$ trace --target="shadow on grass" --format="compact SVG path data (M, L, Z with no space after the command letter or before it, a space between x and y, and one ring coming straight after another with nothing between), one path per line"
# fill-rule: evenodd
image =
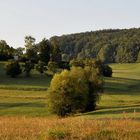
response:
M17 86L15 87L19 86L22 86L27 87L25 86L29 87L30 86L35 87L33 86L42 87L48 87L52 78L48 76L44 75L39 75L35 74L37 75L32 75L32 76L28 78L26 77L20 77L22 76L15 78L11 78L7 76L2 76L1 81L2 85L11 86Z
M123 114L124 112L127 113L134 113L134 109L136 113L137 112L140 112L140 106L138 107L134 107L126 108L128 107L124 108L114 109L110 109L98 110L86 113L83 114L83 116L89 115L87 116L92 115L106 115L119 114Z
M140 80L134 79L125 78L115 77L116 78L112 77L114 78L106 78L105 90L105 94L114 95L118 95L119 97L119 93L121 95L132 95L136 96L140 95ZM122 115L123 117L123 114L132 113L133 116L134 112L140 112L140 103L136 103L138 104L126 105L122 105L113 107L105 106L99 106L98 110L82 114L84 115L82 116L89 116L93 117L97 115L98 116L102 115L101 116Z
M29 107L34 108L39 107L40 108L44 108L46 105L42 103L26 103L22 102L24 103L0 103L0 111L2 109L6 109L18 107Z
M122 106L115 107L117 106L114 107L104 106L103 107L101 106L97 107L96 111L104 109L119 109L128 108L139 107L140 109L140 104L136 104L138 105L130 105L126 106L128 105Z
M1 79L0 84L1 82L0 87L1 88L16 88L14 89L19 88L25 88L23 89L30 88L47 88L49 85L52 78L52 77L45 74L40 74L36 72L32 71L31 76L32 77L25 77L25 74L22 74L16 78L12 78L6 75L4 68L4 66L6 63L7 62L3 63L1 61L0 66L0 75Z
M131 93L135 92L136 94L140 94L140 80L134 79L124 78L114 77L116 78L112 77L114 78L106 78L105 91L105 92L113 94L113 93L116 94L123 93L129 95L134 95Z

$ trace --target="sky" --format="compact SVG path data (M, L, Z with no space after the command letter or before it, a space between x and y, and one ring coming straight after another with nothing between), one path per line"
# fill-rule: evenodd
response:
M36 42L41 41L44 37L49 39L51 37L55 35L60 35L74 33L104 29L133 28L133 27L137 28L140 27L140 0L0 0L0 40L5 40L11 46L16 47L14 48L20 47L24 47L24 37L27 35L31 35L36 38Z

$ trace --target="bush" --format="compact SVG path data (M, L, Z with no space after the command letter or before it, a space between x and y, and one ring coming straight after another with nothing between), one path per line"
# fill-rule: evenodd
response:
M34 68L34 63L33 63L30 61L26 61L24 65L23 64L25 75L26 73L26 77L30 77L30 73L33 68Z
M95 69L98 76L99 74L100 76L103 75L103 65L104 65L100 60L94 59L85 59L84 62L86 68L87 66L93 68L91 69Z
M79 67L73 67L70 71L66 70L63 71L59 74L55 74L51 82L50 88L48 90L48 107L50 111L51 112L56 114L59 116L65 116L70 114L79 113L91 110L94 110L96 105L96 101L100 98L98 98L99 96L98 91L99 93L98 85L99 87L99 82L98 78L93 77L96 76L98 76L93 72L92 74L91 71L88 69L83 69ZM92 86L92 90L90 89ZM101 83L100 86L102 87ZM90 107L89 105L90 102Z
M107 77L112 77L112 68L105 64L99 60L95 59L91 59L87 58L87 59L80 60L74 59L70 61L70 66L81 67L83 68L88 67L92 67L90 68L96 69L97 74L101 76L101 75Z
M20 67L19 62L17 61L11 60L13 61L8 62L8 65L7 63L5 68L6 70L6 74L11 76L13 78L17 77L18 75L22 73L22 71Z

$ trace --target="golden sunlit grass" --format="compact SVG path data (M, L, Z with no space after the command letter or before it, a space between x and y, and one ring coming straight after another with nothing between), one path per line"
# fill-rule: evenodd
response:
M63 119L55 118L35 118L15 117L0 117L0 140L53 140L58 139L71 140L75 139L82 140L130 140L138 140L140 139L139 135L140 131L140 121L131 120L127 119L113 120L94 120L82 118L76 117L78 118L67 118Z

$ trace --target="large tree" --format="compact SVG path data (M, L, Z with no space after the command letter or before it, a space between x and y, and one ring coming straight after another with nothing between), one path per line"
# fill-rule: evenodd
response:
M14 48L9 46L6 42L5 40L0 40L0 60L3 60L1 61L11 59L13 58L15 49Z
M50 59L50 51L51 47L50 42L46 39L44 38L42 41L37 44L37 47L39 51L38 50L39 60L45 63L45 64L49 64L48 63Z
M59 64L61 62L62 58L61 54L62 56L61 51L62 50L60 50L58 41L54 38L53 38L50 40L51 44L51 61L53 61Z
M30 36L26 36L25 39L25 45L26 49L30 49L34 47L36 39L34 37Z
M37 60L37 48L35 44L35 40L36 42L35 38L34 38L31 36L26 36L25 39L25 43L26 53L27 59L28 59L33 62L36 62Z
M19 62L17 61L11 60L13 61L9 61L6 65L5 70L6 68L6 74L12 77L13 78L17 77L18 75L22 73L22 70L21 70Z

